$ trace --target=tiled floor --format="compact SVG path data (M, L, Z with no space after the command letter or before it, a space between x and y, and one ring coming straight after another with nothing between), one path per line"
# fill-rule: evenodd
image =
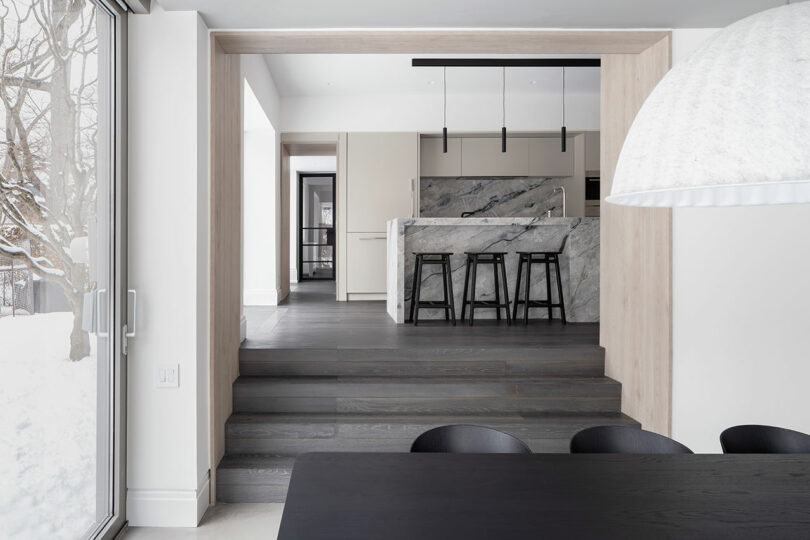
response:
M126 540L184 540L188 539L225 540L249 540L253 539L272 540L277 537L284 504L228 504L218 503L207 511L199 527L195 528L160 528L130 527L123 537Z

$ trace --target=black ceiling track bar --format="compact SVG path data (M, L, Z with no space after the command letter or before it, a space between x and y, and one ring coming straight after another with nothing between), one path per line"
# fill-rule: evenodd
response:
M412 58L412 67L598 67L602 64L599 58L551 58L535 59L527 58L481 59L467 58L451 59L429 58Z

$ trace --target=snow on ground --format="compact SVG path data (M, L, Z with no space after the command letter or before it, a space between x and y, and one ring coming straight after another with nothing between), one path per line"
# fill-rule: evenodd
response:
M96 441L96 354L77 362L71 362L68 358L72 313L49 313L26 316L0 318L0 538L38 539L43 538L80 538L95 521Z

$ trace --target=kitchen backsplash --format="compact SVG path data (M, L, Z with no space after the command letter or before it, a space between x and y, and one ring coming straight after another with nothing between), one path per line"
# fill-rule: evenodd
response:
M554 192L554 188L564 185L561 178L522 177L485 177L422 177L420 184L420 217L460 217L463 213L470 212L472 217L534 217L544 215L547 210L552 209L552 217L562 217L562 195L560 191Z

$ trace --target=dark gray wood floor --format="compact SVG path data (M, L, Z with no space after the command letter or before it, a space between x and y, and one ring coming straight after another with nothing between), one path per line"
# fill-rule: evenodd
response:
M295 456L311 451L408 451L414 438L431 427L456 423L482 424L514 434L537 452L566 452L571 435L593 425L639 425L620 413L621 385L604 376L604 352L598 344L598 325L535 321L526 326L487 321L454 327L443 321L427 321L417 327L395 324L387 315L384 302L335 302L333 281L301 283L283 306L247 308L248 336L240 352L240 376L234 384L234 412L226 427L226 454L217 471L217 498L224 502L283 502Z
M582 323L562 325L560 321L536 320L525 326L521 324L507 326L506 321L480 320L472 327L460 323L455 327L445 321L426 320L416 327L410 324L398 325L386 314L385 302L335 302L334 282L300 282L284 304L278 307L247 307L248 333L243 348L436 348L481 347L504 348L519 348L556 345L561 346L598 345L598 323Z

